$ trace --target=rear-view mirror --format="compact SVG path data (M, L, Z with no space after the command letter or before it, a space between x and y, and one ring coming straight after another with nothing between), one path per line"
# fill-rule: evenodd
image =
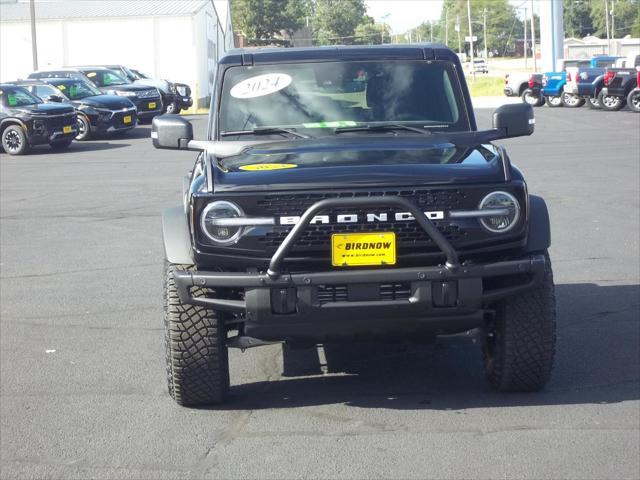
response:
M179 115L167 114L160 116L155 116L152 122L151 136L154 147L160 149L188 149L189 142L193 140L193 128L191 123Z
M495 110L492 120L493 128L501 132L503 138L507 138L531 135L534 131L535 121L532 105L523 103L504 105Z
M51 102L60 103L64 101L63 97L59 95L54 94L49 96L46 99L47 102Z

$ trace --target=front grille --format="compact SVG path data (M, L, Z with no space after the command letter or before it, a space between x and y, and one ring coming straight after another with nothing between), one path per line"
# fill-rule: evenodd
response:
M51 129L61 128L65 126L74 126L76 121L74 112L67 114L49 116L45 117L47 126L50 130Z
M411 296L411 288L409 283L393 283L389 284L378 284L377 295L367 300L376 300L384 301L397 300L408 300ZM316 300L321 305L336 302L345 302L349 301L348 287L345 285L319 285L316 289Z
M136 93L139 99L140 98L146 99L155 98L159 98L159 96L157 90L153 89L148 89L150 90L145 90L137 92Z
M275 215L298 215L315 203L321 200L331 198L348 198L397 196L409 199L419 207L447 207L447 209L454 209L461 208L467 197L466 193L458 189L434 189L430 190L410 189L408 190L394 190L384 191L323 193L269 195L257 203L260 210ZM344 211L353 212L353 208L345 208Z
M296 243L296 247L316 247L321 248L330 246L331 235L336 233L383 232L395 232L398 246L426 246L434 243L431 239L417 223L410 221L399 222L361 223L338 225L309 225ZM277 226L258 240L266 247L277 248L288 234L292 228L291 226ZM462 240L468 234L457 225L447 222L432 221L450 243Z
M306 209L318 201L329 198L341 198L399 196L411 201L422 210L447 210L464 208L467 194L459 189L410 189L379 191L270 195L259 201L258 206L260 210L276 216L300 215ZM415 221L395 221L373 223L363 222L344 224L316 224L307 226L294 248L315 249L325 249L330 245L331 235L336 233L383 232L395 232L398 247L417 247L433 245L433 241ZM261 245L270 248L278 248L293 226L277 226L260 238ZM463 241L467 233L457 225L448 221L433 221L443 235L451 242ZM372 212L371 208L342 207L321 212L332 216L343 213L358 214L358 218L366 218L366 214ZM378 207L372 210L389 212L388 218L393 218L393 213L402 210L396 207Z
M114 113L112 119L112 123L115 128L121 128L129 126L134 126L136 121L136 115L135 110L131 109L133 110L122 112L118 112ZM131 116L131 122L125 124L123 120L125 116Z

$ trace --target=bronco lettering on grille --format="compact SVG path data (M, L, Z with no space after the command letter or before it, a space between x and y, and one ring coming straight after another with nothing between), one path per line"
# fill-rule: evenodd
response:
M332 218L328 215L320 215L316 216L311 220L310 224L326 224L335 223L339 224L356 223L362 222L366 223L387 222L390 214L384 213L371 213L361 216L357 214L341 214ZM279 218L279 225L296 225L300 220L301 216L283 216ZM393 214L395 221L410 221L414 220L414 216L410 213L406 212L398 212ZM425 216L431 220L444 220L444 211L432 211L430 212L424 212Z

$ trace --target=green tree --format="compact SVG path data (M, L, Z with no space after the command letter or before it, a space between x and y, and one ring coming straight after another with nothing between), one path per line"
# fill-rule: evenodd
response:
M374 44L390 43L391 39L391 34L388 25L375 22L373 18L365 15L359 25L354 29L354 43L363 45Z
M594 29L591 14L591 4L590 0L563 0L563 7L564 29L566 37L582 38L593 33Z
M316 0L314 9L313 22L314 38L316 42L321 45L332 44L347 44L354 43L355 39L355 29L362 22L366 12L366 8L364 0Z
M508 0L472 0L471 5L471 17L473 34L479 39L473 44L477 52L484 50L483 19L486 11L487 39L487 46L489 51L497 50L501 53L510 45L514 45L514 39L522 36L523 26L516 13L515 9ZM443 8L438 26L438 41L445 43L445 33L448 29L447 45L457 51L458 47L458 33L455 29L458 19L463 51L468 51L469 45L464 43L464 38L469 35L467 4L467 0L444 0Z
M620 38L633 33L635 27L636 33L640 35L640 0L608 0L608 4L610 16L609 19L610 32L613 32L613 37ZM606 19L604 1L596 0L590 0L590 13L593 25L595 30L593 34L604 38L606 37Z
M312 5L310 0L231 0L232 21L236 32L244 34L249 42L272 39L279 35L282 29L290 33L305 25L306 17L311 14Z

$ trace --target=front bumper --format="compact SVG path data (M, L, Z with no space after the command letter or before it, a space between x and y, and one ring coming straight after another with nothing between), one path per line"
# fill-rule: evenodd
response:
M455 333L483 325L486 309L495 301L533 288L541 282L546 262L544 255L530 255L515 260L462 266L454 269L446 266L371 270L331 271L282 275L276 279L262 273L202 272L176 272L175 281L182 302L214 309L233 312L244 316L244 335L268 341L291 340L322 340L358 336L424 333ZM244 290L243 301L191 295L191 287ZM403 298L393 299L383 293L389 285L405 285L409 288ZM496 288L486 288L489 278L509 280Z
M399 197L356 198L334 198L322 200L309 207L275 252L266 273L183 271L175 272L175 283L182 302L234 313L242 318L245 335L263 340L322 340L355 336L401 334L427 330L431 333L450 333L463 331L482 325L488 308L497 300L533 288L542 281L546 261L543 255L528 255L509 260L481 263L459 263L457 252L429 219L409 200ZM339 207L384 205L401 207L412 214L416 222L441 250L446 260L443 265L402 268L372 268L301 273L283 273L282 266L288 253L319 212ZM192 295L192 287L235 292L235 297L196 296Z
M515 96L514 92L511 87L505 87L503 91L504 91L505 96Z
M88 116L92 127L95 131L102 132L110 132L125 131L135 127L137 123L137 112L135 107L116 110L107 110L105 109L99 110L100 114ZM130 117L128 122L124 122L125 117Z

